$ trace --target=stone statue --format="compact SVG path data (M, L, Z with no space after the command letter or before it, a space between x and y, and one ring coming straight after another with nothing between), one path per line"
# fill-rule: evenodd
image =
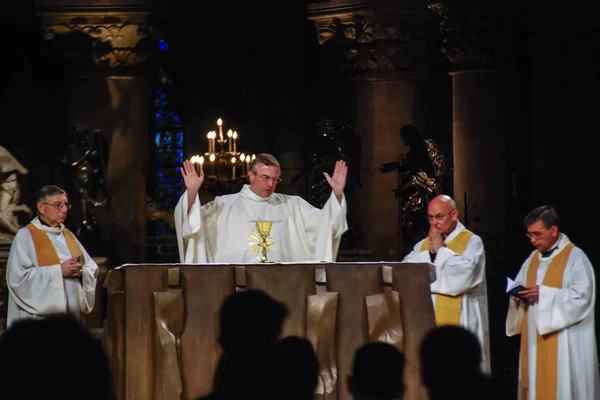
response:
M440 147L432 139L424 139L416 128L411 125L404 125L400 130L402 142L409 147L408 153L399 156L399 160L382 164L380 168L381 173L400 172L400 185L394 191L401 207L401 226L403 234L403 247L409 248L419 240L426 236L429 229L426 212L428 202L437 195L441 194L445 171L444 155Z
M308 202L318 208L322 208L327 201L331 193L331 188L324 177L323 172L331 174L336 162L343 159L348 165L348 179L346 188L347 202L351 202L351 196L348 196L348 191L363 188L360 179L361 149L361 139L352 127L343 123L337 123L329 118L322 118L317 122L315 131L309 142L307 165L302 171L291 179L290 183L295 184L303 175L308 175L308 183L309 187ZM343 236L340 245L342 249L349 248L356 248L359 234L358 228L349 215L349 229Z
M80 218L77 229L77 235L87 248L94 248L98 241L100 235L96 212L97 207L104 207L109 205L109 197L106 185L106 146L101 130L90 130L84 125L75 125L66 150L63 162L71 168L72 178L75 188L75 197L81 207Z
M30 217L33 215L32 211L26 204L18 204L20 199L20 188L17 180L18 174L24 175L28 174L28 170L4 147L0 145L0 240L11 240L17 232L21 226L19 223L16 213L21 212L26 214Z

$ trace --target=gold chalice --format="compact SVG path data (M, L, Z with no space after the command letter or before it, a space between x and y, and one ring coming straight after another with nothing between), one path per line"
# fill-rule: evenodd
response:
M255 230L251 234L248 239L249 245L252 246L252 251L257 253L257 257L260 263L268 263L269 261L267 256L268 250L275 244L271 239L270 234L272 226L275 221L265 221L260 219L256 221L249 221L255 223Z

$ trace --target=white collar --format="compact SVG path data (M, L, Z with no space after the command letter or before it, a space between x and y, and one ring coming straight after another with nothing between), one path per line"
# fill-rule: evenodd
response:
M240 192L252 200L259 202L266 202L270 200L274 195L274 193L273 193L268 197L264 198L256 194L251 190L249 185L245 184Z
M64 228L64 224L61 224L57 227L52 227L42 224L38 217L35 217L31 222L35 227L45 232L56 234L58 234L62 232Z
M539 252L539 259L545 261L550 260L562 251L567 245L571 243L570 239L564 234L560 233L557 241L549 250L556 248L557 249L551 253L548 257L542 257L541 252Z
M444 239L444 243L448 243L452 240L461 232L466 229L464 225L459 221L457 219L457 223L453 231Z

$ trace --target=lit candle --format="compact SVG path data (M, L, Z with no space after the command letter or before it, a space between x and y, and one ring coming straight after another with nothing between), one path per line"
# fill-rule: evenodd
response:
M232 164L232 179L234 180L236 177L236 165L235 167L236 158L234 157L233 156L231 160Z
M232 152L232 139L231 139L233 134L231 129L227 131L228 141L228 151L231 152Z
M219 126L219 136L220 140L223 140L223 131L222 124L223 122L221 118L220 117L217 121L217 125Z
M234 131L233 134L233 151L234 153L237 152L237 138L238 136L237 131Z
M216 158L214 153L212 153L211 155L210 153L209 159L211 163L211 169L210 167L211 175L213 175L215 174L215 162L214 164L215 158Z
M245 171L244 172L245 163L245 159L246 157L244 153L243 152L240 156L241 166L241 175L244 175Z
M248 155L246 158L246 173L248 173L250 169L251 157Z

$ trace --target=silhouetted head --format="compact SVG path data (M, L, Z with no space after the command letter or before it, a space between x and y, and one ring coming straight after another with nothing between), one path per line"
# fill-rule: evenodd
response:
M448 325L439 327L432 330L425 336L420 349L421 372L424 385L428 388L438 388L477 377L482 376L481 369L482 353L479 341L473 333L461 327Z
M78 321L67 315L58 315L40 319L25 319L14 322L11 326L0 338L0 398L7 400L18 399L104 400L112 399L111 378L108 363L100 341L92 336Z
M230 296L223 302L220 312L220 331L219 342L225 352L237 349L246 349L262 345L271 345L277 342L281 334L282 325L288 313L287 309L284 304L274 299L261 290L248 290L235 293Z
M409 124L410 125L405 125L400 128L400 132L401 138L404 144L410 146L416 143L424 141L420 133L414 126Z
M558 239L560 233L559 230L559 217L555 209L551 206L547 205L543 205L532 210L525 218L524 223L527 230L527 236L534 247L541 252L549 251L554 245Z
M290 400L310 400L314 399L314 393L317 387L319 371L319 364L312 345L307 339L296 336L288 336L280 341L279 354L279 364L277 370L276 382L280 390L280 398Z
M353 395L355 400L369 399L376 400L386 400L401 399L405 391L404 376L405 358L404 354L395 347L389 344L381 342L375 342L366 344L356 351L352 369L352 375L348 377L348 389Z

